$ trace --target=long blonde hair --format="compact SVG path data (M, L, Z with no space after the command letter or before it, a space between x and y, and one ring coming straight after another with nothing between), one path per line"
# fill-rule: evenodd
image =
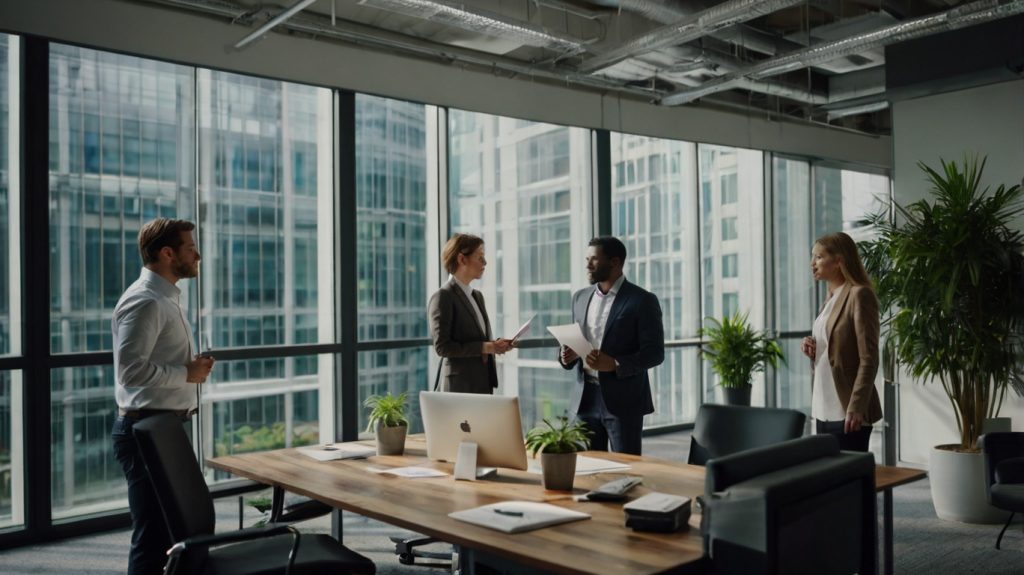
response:
M815 240L815 244L819 245L832 257L838 258L840 269L846 282L861 286L872 288L871 281L864 267L855 243L849 235L843 232L836 232L823 235Z

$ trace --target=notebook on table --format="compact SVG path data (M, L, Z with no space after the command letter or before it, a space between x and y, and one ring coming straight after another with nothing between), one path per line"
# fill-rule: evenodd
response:
M462 521L508 533L518 533L567 522L589 519L591 515L581 512L549 504L525 501L506 501L450 513L449 517Z

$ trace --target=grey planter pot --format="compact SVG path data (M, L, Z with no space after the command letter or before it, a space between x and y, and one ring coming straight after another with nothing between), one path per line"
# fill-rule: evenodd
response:
M752 385L748 385L741 387L721 387L723 401L727 405L750 406L751 402L751 395Z
M541 452L542 482L545 489L561 491L569 491L573 489L574 480L577 458L577 453L545 453Z
M377 455L402 455L404 452L404 447L407 431L407 426L385 427L378 425L376 431Z

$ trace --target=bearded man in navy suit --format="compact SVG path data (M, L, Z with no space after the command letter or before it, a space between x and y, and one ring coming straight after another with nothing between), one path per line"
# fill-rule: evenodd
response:
M627 254L624 244L618 238L607 236L590 240L586 259L588 278L592 286L577 291L572 298L573 321L578 324L594 350L583 359L564 345L560 351L560 363L566 369L576 369L577 381L571 397L570 408L592 431L591 449L617 452L641 455L643 416L654 411L648 371L664 361L664 335L661 309L657 296L626 280L623 269Z

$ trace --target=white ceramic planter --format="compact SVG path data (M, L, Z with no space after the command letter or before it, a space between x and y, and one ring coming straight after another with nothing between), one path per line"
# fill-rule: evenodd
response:
M938 518L969 523L977 523L988 524L1005 522L1009 513L999 510L986 503L984 461L982 453L963 453L934 447L931 452L929 468L929 477L933 502Z

